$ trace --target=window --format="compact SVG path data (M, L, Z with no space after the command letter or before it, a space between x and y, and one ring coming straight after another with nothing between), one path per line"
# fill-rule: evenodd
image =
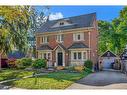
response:
M80 36L79 33L77 38L79 39L77 40L80 40Z
M60 25L64 25L64 22L60 22Z
M82 56L80 51L79 53L78 51L78 59L81 59L81 55Z
M86 52L83 52L83 59L87 59L86 56Z
M87 53L85 52L81 52L75 51L77 52L72 52L72 60L82 60L87 59Z
M48 59L50 59L50 53L48 53Z
M47 59L46 54L45 52L44 55L44 59Z
M59 34L61 35L57 35L57 41L59 42L63 42L64 38L63 34Z
M84 33L76 33L74 34L73 35L73 40L75 41L79 41L84 40Z
M76 53L74 53L74 59L78 58L77 57Z
M44 43L48 43L49 41L49 37L47 36L43 36L42 41Z
M43 51L41 59L42 57L42 59L46 59L50 60L51 58L51 53L47 52L44 53Z

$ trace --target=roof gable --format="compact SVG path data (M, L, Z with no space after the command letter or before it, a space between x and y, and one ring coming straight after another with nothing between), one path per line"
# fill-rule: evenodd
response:
M103 57L117 57L115 54L108 50L109 51L107 51L102 55L100 56Z

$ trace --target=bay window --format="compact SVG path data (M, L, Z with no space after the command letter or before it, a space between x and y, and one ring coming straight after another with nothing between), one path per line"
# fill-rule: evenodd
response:
M86 60L87 58L87 52L86 51L82 51L78 52L80 51L75 51L74 53L74 50L71 54L72 58L71 56L72 60Z

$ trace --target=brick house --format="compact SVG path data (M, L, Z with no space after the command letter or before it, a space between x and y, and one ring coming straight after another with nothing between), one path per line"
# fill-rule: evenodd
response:
M98 40L97 35L98 35L97 28L96 13L90 13L92 14L88 14L77 16L66 18L61 19L57 20L48 21L43 25L41 27L36 33L36 42L37 58L44 58L48 59L48 66L62 66L79 65L83 65L84 61L88 59L92 60L95 64L97 61L97 57L98 59L97 52L97 45Z

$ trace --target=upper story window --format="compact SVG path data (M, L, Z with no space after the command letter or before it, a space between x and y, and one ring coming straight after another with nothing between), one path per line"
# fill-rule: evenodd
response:
M84 39L84 33L74 33L73 36L73 40L76 41L83 41Z
M64 22L60 22L59 26L60 25L64 25Z
M65 35L61 34L59 35L57 35L57 40L56 38L57 42L63 42L64 38L63 36Z
M42 43L48 43L49 41L49 37L47 36L43 36L42 39Z

